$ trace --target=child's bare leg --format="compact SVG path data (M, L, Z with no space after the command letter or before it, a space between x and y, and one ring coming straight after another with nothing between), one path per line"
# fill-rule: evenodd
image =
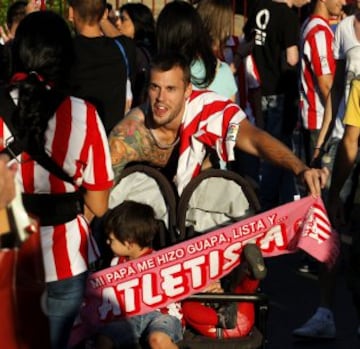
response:
M149 335L148 342L151 349L178 349L178 347L172 340L170 336L163 332L153 332Z

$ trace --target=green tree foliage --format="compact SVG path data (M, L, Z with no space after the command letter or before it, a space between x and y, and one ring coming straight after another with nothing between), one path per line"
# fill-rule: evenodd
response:
M57 12L58 13L64 15L65 13L66 0L47 0L47 8ZM0 24L5 23L7 10L10 4L11 4L17 0L0 0Z

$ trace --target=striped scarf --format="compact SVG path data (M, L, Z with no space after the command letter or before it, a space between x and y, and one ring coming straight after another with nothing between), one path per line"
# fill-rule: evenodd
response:
M180 144L178 166L175 181L179 195L180 195L190 180L198 175L201 169L202 164L206 155L206 146L216 150L219 159L226 162L234 160L234 148L235 147L239 124L246 116L244 112L235 104L226 98L209 91L199 90L201 91L194 91L187 102L180 130Z

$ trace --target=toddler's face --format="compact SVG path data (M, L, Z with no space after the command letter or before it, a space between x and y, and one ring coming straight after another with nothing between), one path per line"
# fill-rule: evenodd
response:
M113 233L110 233L107 242L111 249L116 256L125 256L125 257L129 255L129 248L128 244L125 243L125 244L121 242L117 239L116 238Z

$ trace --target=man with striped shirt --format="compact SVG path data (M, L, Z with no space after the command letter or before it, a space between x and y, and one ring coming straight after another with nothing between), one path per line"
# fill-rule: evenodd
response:
M175 162L171 176L175 183L180 195L188 182L200 172L202 168L209 148L215 152L222 161L231 161L234 156L233 152L235 147L253 155L261 157L290 170L307 184L311 195L319 195L328 175L327 169L310 169L299 159L287 147L264 131L257 128L249 122L240 107L229 100L209 91L192 91L189 68L183 58L175 54L155 58L151 70L149 89L149 105L134 109L112 130L109 138L113 168L117 179L123 169L129 162L148 162L159 167L163 167Z
M305 152L307 163L311 160L323 119L325 102L333 82L333 78L335 70L335 62L333 54L333 41L334 35L329 23L331 16L340 16L345 0L316 0L313 12L303 24L301 32L300 49L301 54L300 79L300 104L304 138Z

